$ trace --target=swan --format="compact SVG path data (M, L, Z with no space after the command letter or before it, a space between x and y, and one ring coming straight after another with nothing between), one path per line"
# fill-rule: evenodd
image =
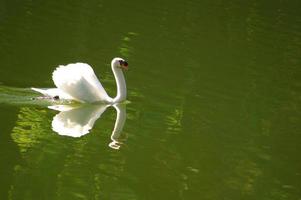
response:
M83 103L103 102L109 104L113 104L121 102L125 100L127 95L126 90L126 84L122 69L128 70L128 63L124 59L116 57L112 60L111 65L112 70L116 81L117 89L117 94L115 98L110 98L102 85L97 78L92 68L89 64L83 63L73 63L65 65L61 65L56 68L52 74L52 78L54 83L57 88L50 88L46 89L40 88L30 88L33 90L42 94L46 97L49 97L54 99L73 100Z

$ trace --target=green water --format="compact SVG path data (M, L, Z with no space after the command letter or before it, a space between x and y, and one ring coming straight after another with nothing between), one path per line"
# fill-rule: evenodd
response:
M40 200L45 199L128 199L198 199L250 199L297 200L301 198L301 83L301 4L298 0L284 1L238 1L208 0L140 1L136 0L122 1L95 0L87 1L65 1L0 0L0 180L0 199ZM119 56L128 59L130 70L125 74L128 88L128 103L121 108L125 118L115 127L117 114L114 107L102 108L86 105L63 113L47 108L52 102L31 100L36 94L30 91L29 87L54 87L50 75L57 65L75 62L86 62L90 64L111 96L115 95L116 87L110 67L111 58ZM81 137L62 136L53 129L53 121L57 116L65 120L71 119L83 125L91 119L96 120L89 131ZM116 140L115 148L109 145Z

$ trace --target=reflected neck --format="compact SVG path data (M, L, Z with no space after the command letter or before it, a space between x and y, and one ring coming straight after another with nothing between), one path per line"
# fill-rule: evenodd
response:
M111 140L112 140L109 145L111 148L116 149L118 150L120 147L122 143L120 139L119 139L126 121L126 105L124 104L114 104L113 106L116 110L117 114L115 123L113 133L112 131Z
M122 71L121 68L117 67L116 65L112 63L112 70L116 81L117 89L117 93L116 97L112 99L112 103L116 103L121 102L125 100L127 95L126 88L126 84L124 76Z

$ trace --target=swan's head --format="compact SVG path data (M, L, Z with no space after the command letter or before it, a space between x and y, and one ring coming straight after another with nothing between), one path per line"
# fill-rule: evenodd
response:
M112 61L111 65L113 66L111 67L123 69L125 70L128 70L128 64L124 59L120 58L114 58Z

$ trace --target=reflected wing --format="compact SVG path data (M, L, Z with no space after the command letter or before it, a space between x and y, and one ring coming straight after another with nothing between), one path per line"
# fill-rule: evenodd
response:
M74 107L66 105L60 105L58 106L50 106L49 108L56 110L61 110L61 112L54 117L52 123L52 129L60 135L62 135L74 137L80 137L90 132L90 131L93 127L95 122L101 115L106 109L109 106L105 105L87 105L79 107Z
M62 91L73 97L77 101L84 102L107 101L109 97L101 84L97 78L93 70L90 65L83 63L76 63L72 64L69 64L65 66L61 65L54 71L52 77L55 85Z

